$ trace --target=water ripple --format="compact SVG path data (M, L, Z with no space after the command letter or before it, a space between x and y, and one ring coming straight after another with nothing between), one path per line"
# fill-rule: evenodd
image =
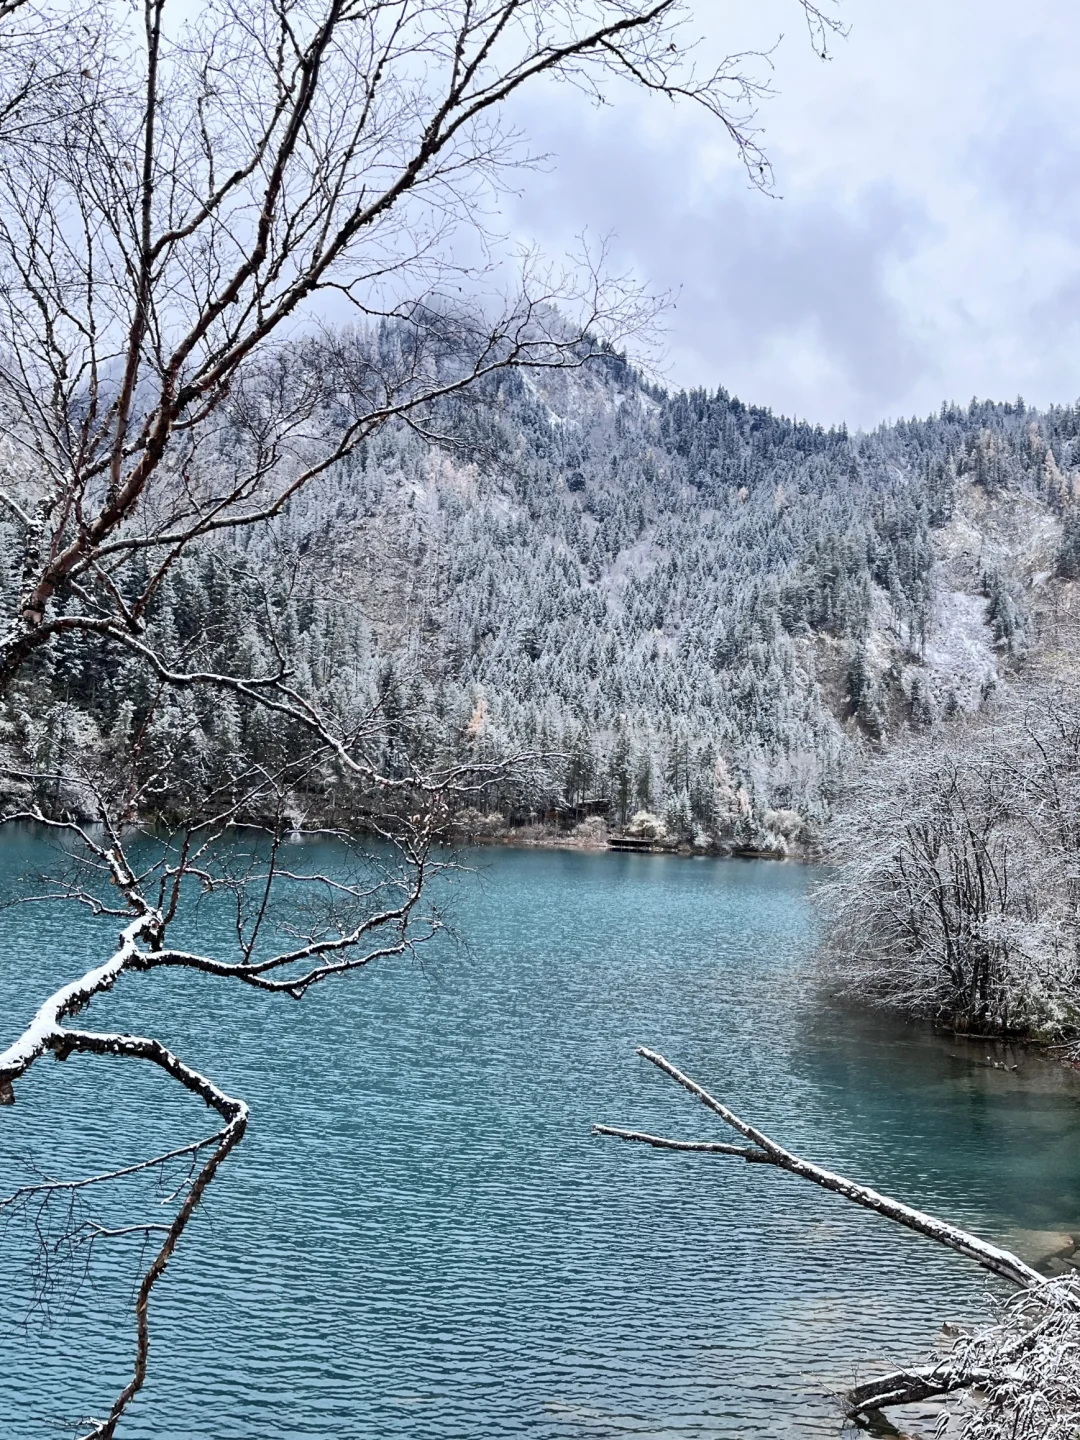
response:
M252 1126L156 1292L150 1381L120 1433L129 1440L474 1440L583 1440L838 1436L836 1393L866 1364L910 1360L946 1321L980 1313L986 1279L965 1262L784 1175L713 1158L653 1153L590 1137L595 1119L699 1137L716 1133L707 1114L632 1055L638 1042L659 1048L791 1145L992 1236L1015 1225L1080 1228L1080 1114L1075 1089L1042 1071L1039 1082L980 1069L926 1035L834 1014L811 1002L800 974L813 940L805 870L594 855L503 854L484 858L484 884L465 879L456 919L472 947L385 966L294 1006L177 974L130 978L94 1010L95 1020L159 1034L253 1105ZM0 1119L5 1176L29 1150L53 1171L126 1158L198 1133L206 1119L156 1078L113 1062L77 1059L38 1068ZM0 1375L0 1432L52 1440L62 1420L101 1411L126 1376L134 1250L102 1256L80 1291L59 1297L48 1324L13 1328ZM0 965L15 1001L0 1027L11 1034L45 985L109 943L87 920L0 915ZM27 1239L11 1228L0 1251L0 1288L8 1317L22 1315L29 1292Z

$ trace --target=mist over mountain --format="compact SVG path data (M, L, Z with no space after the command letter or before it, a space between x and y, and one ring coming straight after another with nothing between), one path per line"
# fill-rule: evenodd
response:
M296 675L344 713L376 707L385 719L385 765L396 749L432 759L536 755L477 798L476 811L519 825L546 814L568 827L595 815L618 827L647 810L687 844L782 849L816 833L847 767L892 736L979 705L1064 643L1080 557L1080 409L975 402L859 435L792 422L719 391L667 394L612 352L576 371L505 372L426 416L421 429L392 423L298 496L279 520L181 557L161 587L148 621L159 648L216 669L265 675L285 656ZM4 743L42 769L72 748L97 765L139 743L185 754L192 790L226 781L230 767L289 745L286 726L237 697L158 692L132 660L83 637L59 640L6 702Z

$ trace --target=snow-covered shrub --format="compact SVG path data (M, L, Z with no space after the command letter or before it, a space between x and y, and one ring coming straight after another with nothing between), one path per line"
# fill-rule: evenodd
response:
M1027 699L1000 699L987 713L899 743L873 761L847 791L831 830L834 878L819 891L829 926L828 964L844 985L861 995L971 1029L1073 1036L1080 1025L1080 692L1055 685Z
M665 823L659 816L644 810L639 810L632 816L627 827L628 833L637 837L656 840L666 838L668 832Z

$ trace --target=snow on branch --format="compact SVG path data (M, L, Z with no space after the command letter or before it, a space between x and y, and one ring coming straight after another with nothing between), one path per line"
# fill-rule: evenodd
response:
M1072 1277L1049 1281L1014 1254L938 1218L795 1155L734 1112L660 1054L643 1047L638 1052L750 1143L747 1147L708 1141L685 1141L607 1125L594 1125L593 1133L666 1150L732 1156L748 1162L771 1165L822 1187L975 1261L986 1270L1019 1288L999 1325L959 1339L949 1354L932 1364L892 1372L851 1388L844 1400L848 1416L863 1423L872 1412L976 1387L986 1390L989 1400L963 1434L971 1440L1066 1440L1080 1421L1080 1290Z
M642 1046L637 1053L675 1081L731 1127L751 1142L755 1161L771 1164L820 1186L963 1254L991 1272L1020 1286L1040 1286L1045 1279L1018 1257L950 1224L794 1155L765 1134L747 1123L664 1057ZM668 1148L684 1148L676 1143L668 1143L630 1131L597 1125L594 1132L625 1140L664 1145ZM751 1155L736 1146L726 1151L748 1159Z
M135 1301L136 1347L132 1376L105 1416L95 1421L84 1440L111 1440L118 1421L145 1380L150 1350L149 1302L153 1290L210 1182L246 1130L249 1108L154 1037L79 1028L70 1021L121 979L164 967L181 968L300 999L311 986L416 948L443 929L437 906L417 917L432 875L450 862L430 858L439 812L436 806L384 820L380 832L389 857L369 856L354 874L282 865L281 778L263 775L260 785L177 839L158 842L156 857L138 867L121 829L102 802L98 829L31 811L33 819L73 841L74 878L56 884L55 893L88 905L96 913L130 915L112 957L56 990L41 1006L22 1034L0 1054L0 1103L15 1103L17 1083L47 1054L63 1062L81 1056L128 1060L153 1066L217 1113L223 1124L214 1135L132 1164L66 1181L42 1175L0 1199L0 1219L21 1213L30 1219L42 1257L35 1272L43 1289L55 1284L58 1260L78 1256L86 1267L93 1246L138 1238L158 1246L139 1280ZM107 1223L78 1208L83 1192L153 1170L162 1175L177 1162L187 1162L186 1174L162 1199L178 1204L171 1221ZM218 896L234 910L236 961L190 952L168 944L169 927L183 907L179 897L193 888L204 897ZM243 806L259 795L278 801L274 826L232 826ZM270 935L276 928L294 941L268 954ZM236 856L246 835L251 853L246 864ZM283 907L275 900L280 889L287 897ZM333 832L317 827L320 840ZM102 899L102 885L115 897Z

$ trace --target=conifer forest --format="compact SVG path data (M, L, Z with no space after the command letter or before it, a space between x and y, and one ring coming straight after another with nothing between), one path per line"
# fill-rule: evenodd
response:
M302 682L382 715L380 764L421 757L454 763L524 757L487 789L464 823L520 827L545 819L566 829L595 815L620 829L638 812L653 812L672 838L700 849L773 848L819 842L846 773L881 746L954 716L975 714L1008 676L1020 676L1067 624L1072 578L1080 572L1079 411L979 402L855 435L788 420L722 392L666 392L612 352L567 373L507 372L407 424L388 425L309 487L272 523L190 547L154 594L145 618L152 644L190 666L254 677L283 662ZM163 816L237 767L289 748L290 731L250 699L169 692L107 642L73 633L22 675L6 701L4 738L11 767L53 776L70 765L92 771L139 739L149 767L162 752L185 757L154 796ZM199 466L227 471L267 438L225 413ZM315 343L300 348L282 376L254 377L248 405L271 404L271 386L290 386L290 371L332 371ZM299 815L335 803L332 774L308 778L292 800ZM335 395L320 396L319 423L333 433ZM399 339L388 329L351 344L391 348ZM78 790L35 797L78 811Z

